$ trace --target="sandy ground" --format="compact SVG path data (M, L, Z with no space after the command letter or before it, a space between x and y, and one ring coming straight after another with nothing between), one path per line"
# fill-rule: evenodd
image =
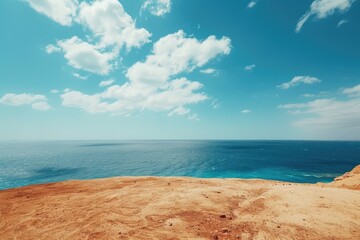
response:
M360 197L359 184L360 166L331 184L298 184L259 180L173 178L142 177L138 178L125 177L83 181L72 181L32 186L0 191L0 239L169 239L360 239Z

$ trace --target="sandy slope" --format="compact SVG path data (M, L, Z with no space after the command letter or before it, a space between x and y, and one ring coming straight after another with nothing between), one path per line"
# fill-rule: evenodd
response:
M70 181L59 183L32 186L0 191L0 239L167 239L360 239L360 191L340 188L343 184L351 188L357 188L359 182L350 182L359 180L360 173L351 172L348 176L329 185L308 185L259 180L254 180L175 178L157 178L153 177L137 178L117 178L83 181Z

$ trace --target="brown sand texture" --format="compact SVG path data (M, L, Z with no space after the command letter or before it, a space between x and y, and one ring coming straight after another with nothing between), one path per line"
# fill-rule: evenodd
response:
M70 181L38 185L0 191L0 240L13 239L122 239L350 239L355 240L360 238L360 165L353 170L329 184L300 184L261 180L213 179L180 178L176 177L125 177L80 181Z

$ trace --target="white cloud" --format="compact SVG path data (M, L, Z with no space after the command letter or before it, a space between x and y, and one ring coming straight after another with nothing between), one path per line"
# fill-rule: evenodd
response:
M106 112L118 114L127 114L133 111L139 110L166 111L175 113L175 112L179 113L181 109L180 107L201 102L207 99L206 93L197 93L196 91L202 88L202 84L198 82L190 81L185 78L179 78L169 82L166 88L144 88L140 85L126 83L122 85L113 85L101 93L90 95L77 91L69 90L65 90L61 97L63 100L63 105L69 107L73 107L82 109L90 113L102 113Z
M187 115L190 111L191 110L183 107L184 106L180 106L176 108L170 112L169 112L168 116L179 115Z
M351 97L360 97L360 84L358 85L357 85L351 88L346 88L342 90L342 93L346 94Z
M342 19L342 21L341 19L337 25L338 28L344 24L350 22L346 19Z
M201 73L208 74L217 74L218 72L218 70L211 68L206 68L208 69L204 69L200 70Z
M60 52L61 50L62 49L54 45L50 44L48 45L47 45L45 49L48 54L50 54L56 52Z
M306 98L311 98L316 96L313 94L303 94L302 96Z
M67 90L61 95L64 106L80 108L90 113L101 113L122 114L127 115L134 111L142 111L144 110L168 112L169 115L186 115L188 119L195 120L199 119L195 113L191 113L187 106L193 104L199 103L208 99L208 96L203 92L199 92L203 85L196 81L191 81L184 77L172 78L176 75L183 73L190 72L199 67L203 66L211 60L220 55L230 53L230 39L224 37L217 40L213 35L201 42L195 38L187 38L182 30L176 33L167 35L155 43L151 54L147 56L145 62L137 62L129 68L126 75L129 81L121 85L113 85L109 87L103 92L90 95L77 91Z
M33 103L31 106L32 108L36 110L45 111L50 109L50 107L47 102L35 102L37 103Z
M73 76L82 80L87 80L88 78L88 76L82 76L81 74L77 73L73 73Z
M153 15L158 16L162 16L170 12L171 10L171 0L146 0L143 5L142 7L142 11L146 9Z
M308 19L313 16L317 19L323 19L329 16L335 14L333 13L338 12L342 13L346 11L351 8L352 3L356 0L314 0L311 5L309 10L301 17L297 24L295 32L300 32L303 26Z
M127 14L119 1L115 0L105 0L88 2L82 1L79 6L78 1L72 0L59 1L41 0L30 0L31 3L35 2L40 5L53 10L57 14L64 14L62 9L65 8L70 11L70 5L73 11L67 15L67 21L65 25L69 25L73 22L80 24L86 29L90 30L92 35L87 37L87 42L76 36L71 38L58 41L56 45L51 44L47 45L45 49L47 53L62 52L64 53L69 65L75 68L87 71L93 73L103 75L107 74L116 67L118 58L121 50L124 46L128 52L132 48L137 48L148 42L151 35L145 28L136 28L134 20Z
M334 99L318 99L310 102L298 104L291 104L281 105L278 107L292 110L292 114L311 115L304 118L293 122L293 125L297 127L316 128L335 128L339 127L344 128L360 127L360 98L341 101Z
M290 82L282 83L282 84L277 86L278 88L285 89L290 89L288 88L293 87L297 86L302 83L305 84L312 84L321 82L321 80L315 77L307 76L295 76Z
M91 30L94 35L100 39L100 46L105 47L113 45L120 48L125 45L129 49L133 47L139 47L145 43L149 42L149 38L151 35L146 29L142 28L138 29L130 15L127 14L119 1L115 0L103 0L101 1L93 1L92 3L82 2L80 5L79 13L76 21Z
M47 103L47 98L43 95L25 94L27 93L19 94L7 93L0 99L0 103L7 105L15 106L30 105L33 109L40 110L46 110L50 109L50 107Z
M50 92L50 93L55 94L59 93L59 90L55 89L52 89Z
M108 52L104 52L96 46L83 41L75 36L69 39L58 41L57 44L62 50L65 53L64 56L68 61L68 64L75 68L103 75L108 74L113 67L113 61L116 55Z
M251 3L250 1L247 7L249 8L253 8L257 3L257 0L251 0Z
M251 110L245 109L240 112L244 114L251 113Z
M76 0L26 0L32 8L36 10L38 12L45 15L53 20L58 23L65 26L70 26L72 23L77 11L78 5L78 1Z
M115 81L114 79L108 79L110 80L105 80L100 82L99 85L100 87L104 87L112 85Z
M231 50L230 39L226 37L217 40L215 36L209 37L203 41L200 41L195 38L188 38L182 30L181 30L173 34L170 34L162 38L154 44L152 54L147 57L145 62L138 62L128 69L127 73L127 77L133 82L141 83L151 85L160 85L167 81L170 77L178 74L182 72L192 72L196 67L201 67L220 54L229 54Z
M257 66L254 64L250 65L245 66L244 70L249 71L251 71Z

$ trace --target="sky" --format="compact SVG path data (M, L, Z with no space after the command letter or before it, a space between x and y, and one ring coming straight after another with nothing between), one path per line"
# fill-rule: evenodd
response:
M299 1L277 0L96 0L1 0L0 5L1 50L0 59L0 140L94 140L117 139L289 139L320 140L360 140L360 0L305 0Z

